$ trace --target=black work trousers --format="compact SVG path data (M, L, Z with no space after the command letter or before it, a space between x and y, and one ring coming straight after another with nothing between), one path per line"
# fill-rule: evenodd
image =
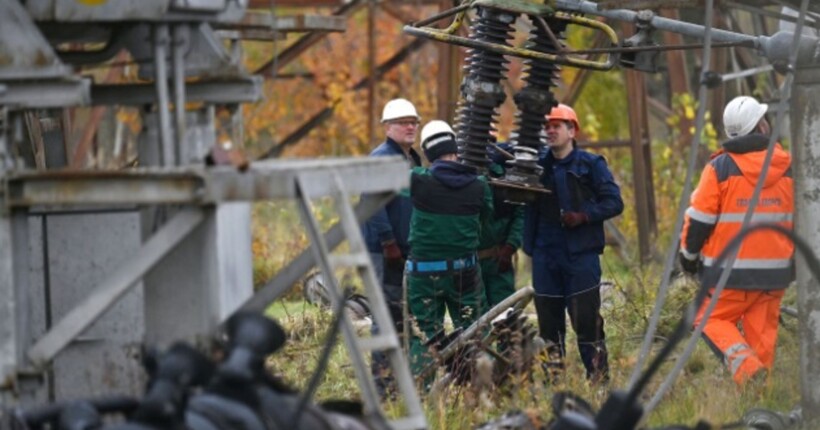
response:
M600 313L601 301L599 287L584 292L567 297L555 297L535 296L535 303L539 327L539 334L547 344L548 353L550 357L559 357L562 362L565 355L566 321L565 312L569 314L571 325L577 336L577 342L581 357L586 370L587 378L597 381L608 381L608 356L605 344L604 321Z

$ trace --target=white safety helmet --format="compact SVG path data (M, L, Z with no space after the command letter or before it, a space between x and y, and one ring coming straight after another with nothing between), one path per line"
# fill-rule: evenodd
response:
M381 120L382 123L392 120L408 117L414 117L420 121L420 118L413 104L406 99L398 98L399 99L394 99L385 104Z
M753 131L768 110L768 105L760 103L752 97L746 96L740 96L735 98L726 105L723 115L723 123L726 135L730 138L734 138L746 135Z
M440 120L432 120L423 127L421 134L421 141L423 145L430 137L443 133L448 133L455 137L455 133L448 123L444 121Z

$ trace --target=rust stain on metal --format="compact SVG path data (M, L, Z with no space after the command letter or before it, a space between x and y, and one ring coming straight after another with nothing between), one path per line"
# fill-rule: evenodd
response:
M647 9L670 8L693 7L702 6L702 2L691 0L602 0L597 3L599 9L603 10L610 9Z

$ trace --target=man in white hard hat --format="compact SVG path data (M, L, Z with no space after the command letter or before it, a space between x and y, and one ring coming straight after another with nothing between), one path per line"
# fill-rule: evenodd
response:
M363 234L377 274L381 281L386 301L398 333L403 331L402 323L403 297L402 282L405 260L409 254L410 248L408 242L412 209L412 203L407 196L397 196L370 218L363 226ZM403 156L412 167L421 165L421 157L412 147L418 134L420 118L413 104L406 99L398 98L389 101L384 107L381 120L385 131L386 139L370 153L370 156ZM384 396L393 384L393 380L389 372L389 362L386 355L380 352L373 352L371 368L379 391ZM374 334L378 332L378 327L374 324L372 330Z
M714 287L722 270L716 264L716 259L739 231L757 183L764 180L758 203L751 218L752 222L774 222L791 230L794 201L790 155L776 142L766 178L760 177L767 152L771 130L765 116L768 107L749 96L740 96L729 102L724 110L723 123L728 139L704 168L698 185L692 194L681 236L680 262L684 271L699 275L704 283ZM785 290L794 278L793 245L789 239L768 229L747 236L739 250L723 290L704 327L703 337L711 348L728 367L735 382L741 385L750 380L764 379L774 362L781 299ZM705 316L708 301L703 303L693 325L698 326Z

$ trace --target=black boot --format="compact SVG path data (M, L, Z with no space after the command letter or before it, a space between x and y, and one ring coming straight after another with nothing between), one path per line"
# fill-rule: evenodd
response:
M578 346L583 363L586 369L586 378L594 383L607 383L609 379L608 352L604 341L597 341L599 342L585 343L579 342Z

